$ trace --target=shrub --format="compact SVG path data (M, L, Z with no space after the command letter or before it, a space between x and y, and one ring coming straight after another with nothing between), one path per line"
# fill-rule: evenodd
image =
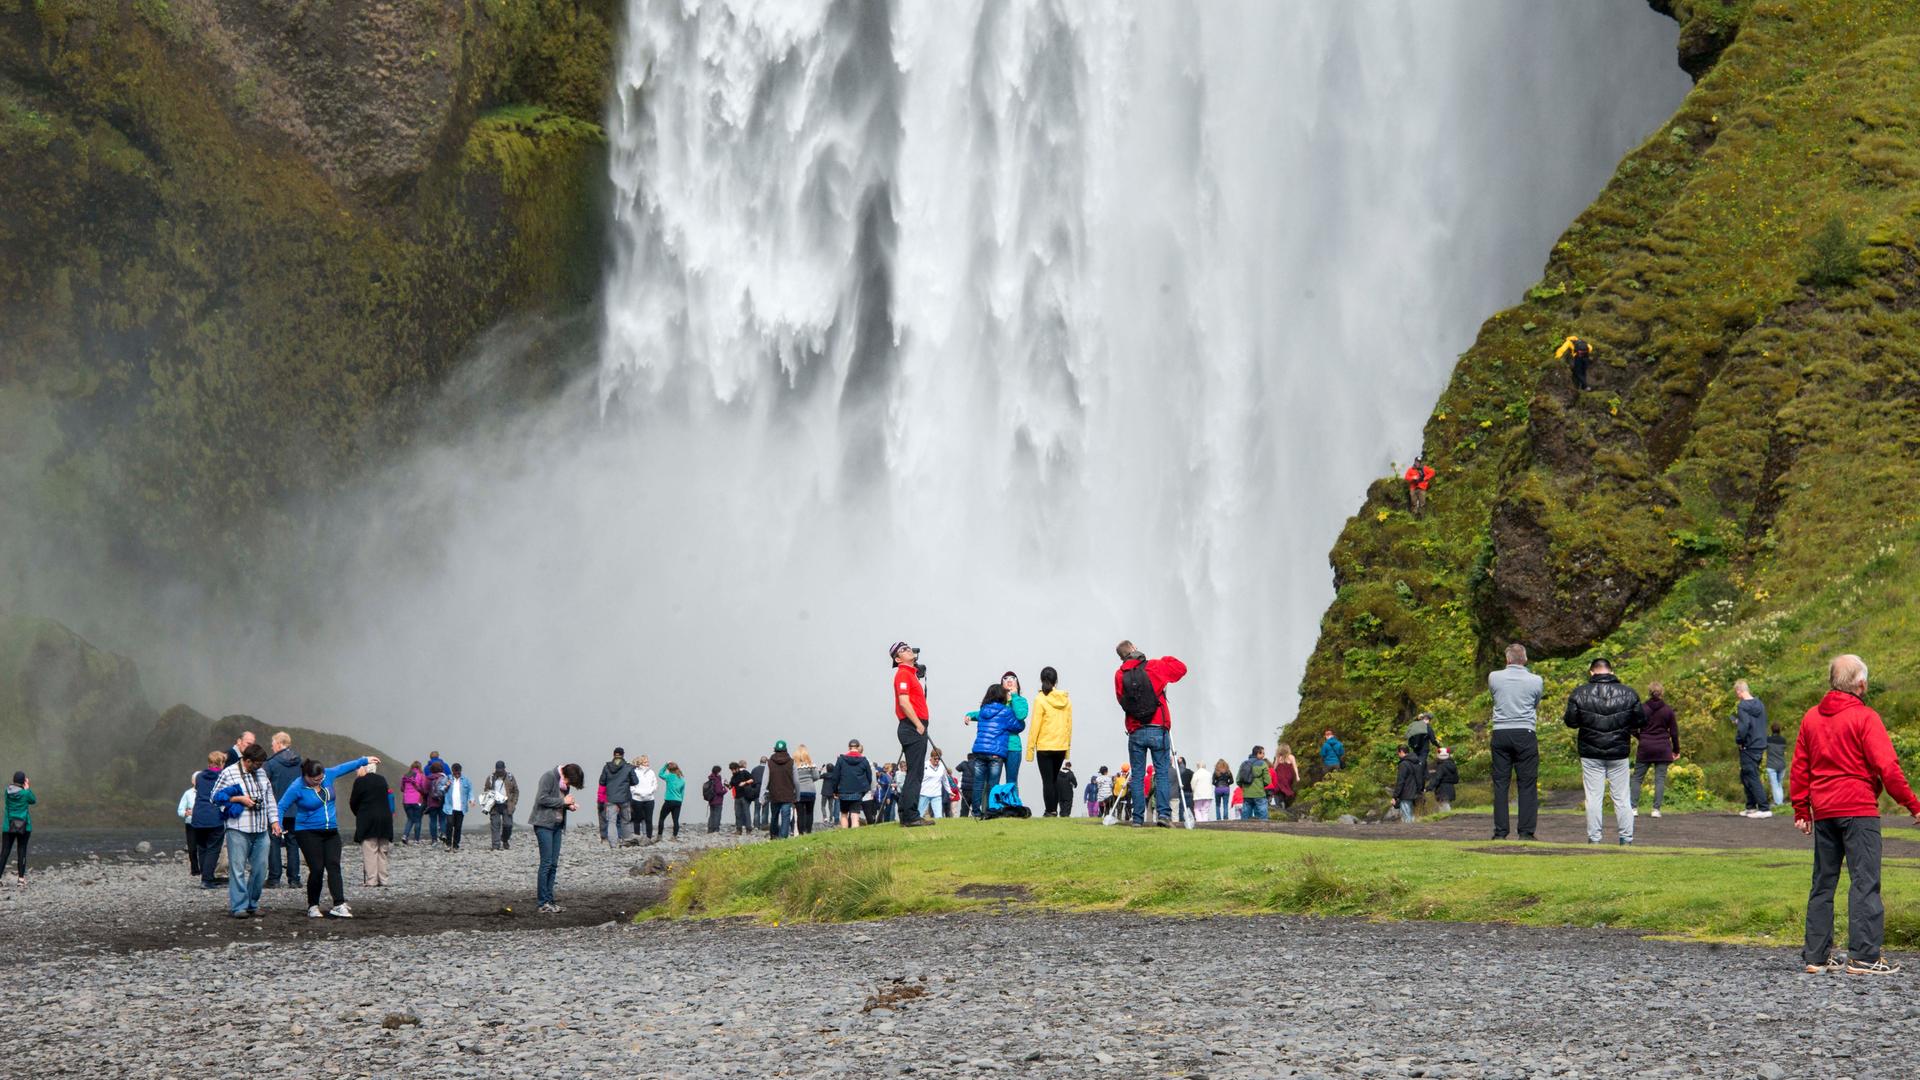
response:
M1805 280L1817 287L1849 284L1862 272L1861 239L1846 223L1840 215L1834 214L1807 241L1808 251Z
M1704 770L1698 765L1686 762L1676 762L1669 768L1665 796L1668 803L1686 809L1699 809L1716 802L1716 796L1708 789Z

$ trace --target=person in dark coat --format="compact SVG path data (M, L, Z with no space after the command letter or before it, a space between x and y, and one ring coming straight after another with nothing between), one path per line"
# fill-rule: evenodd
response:
M1637 692L1614 676L1607 658L1595 658L1590 665L1588 682L1577 687L1569 696L1563 716L1564 725L1577 731L1576 742L1582 770L1589 844L1601 842L1603 819L1602 795L1611 787L1618 842L1623 846L1633 844L1633 806L1627 789L1633 734L1644 726L1644 707Z
M390 848L394 839L393 816L393 796L389 781L369 765L360 769L349 795L349 808L356 819L354 841L361 846L363 859L363 886L384 887L390 883L389 874Z
M775 743L774 753L767 759L764 778L767 801L770 807L769 830L771 838L784 838L792 835L794 806L798 800L798 782L794 760L788 751L786 742L782 740Z
M1668 767L1679 757L1677 718L1671 705L1664 700L1664 686L1657 681L1648 685L1647 698L1644 704L1645 724L1638 734L1637 754L1631 781L1634 801L1637 806L1647 772L1652 769L1655 780L1651 817L1660 818Z
M1431 789L1434 794L1438 811L1442 813L1450 812L1459 779L1457 765L1449 749L1442 746L1437 752L1436 762L1431 774Z
M1065 762L1059 773L1058 783L1059 817L1068 817L1078 792L1078 783L1070 762Z
M1394 801L1403 821L1409 823L1414 821L1414 805L1422 796L1424 771L1418 758L1411 754L1406 746L1399 746L1398 751L1398 762L1393 794Z

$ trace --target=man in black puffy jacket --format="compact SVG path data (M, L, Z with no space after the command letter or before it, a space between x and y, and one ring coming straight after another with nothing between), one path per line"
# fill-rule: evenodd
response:
M1606 658L1596 658L1591 664L1589 681L1570 693L1562 721L1576 731L1585 795L1588 839L1591 844L1602 842L1602 798L1607 785L1611 785L1619 844L1626 845L1633 843L1634 811L1629 780L1632 737L1645 725L1645 712L1636 691L1615 677Z

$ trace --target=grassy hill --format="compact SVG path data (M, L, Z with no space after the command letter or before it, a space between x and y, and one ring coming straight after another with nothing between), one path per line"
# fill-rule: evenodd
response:
M1486 675L1506 641L1526 642L1547 679L1553 720L1541 729L1546 780L1572 784L1578 767L1557 709L1594 654L1609 655L1626 681L1663 680L1681 719L1685 756L1704 767L1706 787L1727 796L1739 790L1729 734L1733 679L1749 678L1776 718L1790 723L1821 694L1829 654L1858 651L1873 665L1874 695L1906 756L1920 749L1920 666L1908 593L1920 564L1920 194L1920 7L1901 0L1675 0L1658 6L1682 21L1681 58L1699 81L1673 117L1621 162L1603 193L1566 231L1524 303L1492 316L1460 361L1424 429L1423 450L1438 473L1425 519L1415 521L1394 478L1380 478L1332 551L1337 591L1302 682L1296 732L1340 731L1358 769L1313 787L1307 806L1328 814L1383 803L1396 736L1414 710L1434 711L1443 739L1457 746L1469 784L1486 775ZM1553 350L1571 332L1595 343L1591 391L1577 394Z

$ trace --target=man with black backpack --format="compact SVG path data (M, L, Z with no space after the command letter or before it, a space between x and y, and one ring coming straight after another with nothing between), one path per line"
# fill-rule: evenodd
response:
M1171 827L1169 807L1174 775L1171 760L1170 713L1165 698L1165 686L1183 678L1188 669L1182 661L1170 656L1151 661L1129 641L1123 641L1115 648L1121 662L1115 676L1116 699L1125 714L1133 790L1129 826L1145 827L1147 756L1152 755L1157 780L1153 794L1159 827Z
M1271 765L1267 761L1263 746L1255 745L1248 756L1240 765L1235 778L1237 786L1242 790L1243 820L1267 820L1269 815L1267 791L1272 783Z
M1590 389L1587 379L1588 364L1591 356L1591 344L1576 335L1568 335L1555 354L1555 359L1570 357L1572 381L1577 391L1586 391Z

